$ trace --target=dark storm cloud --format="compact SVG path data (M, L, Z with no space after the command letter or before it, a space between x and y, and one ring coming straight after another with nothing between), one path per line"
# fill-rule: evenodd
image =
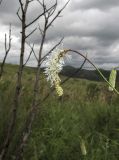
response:
M18 5L19 7L18 2L17 0L3 0L1 5L0 6L0 18L1 16L0 20L1 22L7 25L11 23L17 26L19 26L19 22L17 18L16 13L18 9Z
M71 0L69 4L62 14L62 17L58 18L50 29L48 30L46 40L45 47L44 51L47 50L48 46L52 47L51 43L55 44L60 38L64 37L64 41L63 44L64 48L72 48L80 51L83 53L87 52L90 59L94 62L99 65L106 66L106 65L111 66L115 64L116 66L119 58L119 22L118 24L119 16L119 0ZM1 14L0 22L0 26L6 26L11 22L13 26L13 32L14 36L19 37L19 41L13 45L16 46L18 52L19 45L16 44L20 42L20 29L21 25L16 14L17 10L19 6L18 0L4 0L0 8L0 16ZM38 3L36 1L29 7L28 14L27 23L33 20L38 14L42 12L42 11ZM40 33L38 30L27 40L31 43L35 43L37 47L40 42ZM80 60L77 56L73 56L73 60L72 64L76 66L79 64ZM60 0L59 8L67 1L65 0ZM37 22L42 26L43 22L43 19L41 19ZM51 6L51 1L47 1L48 5ZM36 23L33 27L37 27ZM30 28L27 33L32 29ZM13 60L10 58L10 62ZM15 57L13 61L15 62ZM32 65L33 60L31 60ZM0 31L0 35L2 34ZM52 3L55 1L53 0Z
M18 3L19 5L18 0L3 0L1 5L0 8L0 13L6 13L7 11L8 16L10 14L14 14L16 11L17 13L18 5L19 7Z
M79 9L89 9L94 8L103 10L110 9L119 5L119 1L117 0L84 0L86 1L82 0L73 0L72 3L72 7L70 8L74 10Z
M109 56L111 57L104 56L106 57L96 57L95 59L95 63L101 64L106 63L113 63L112 61L112 57L114 61L116 63L118 63L118 59L115 57Z

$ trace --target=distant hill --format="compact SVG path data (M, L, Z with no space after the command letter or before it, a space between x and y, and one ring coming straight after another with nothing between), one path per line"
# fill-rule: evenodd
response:
M69 77L70 75L70 77L79 78L91 80L98 81L103 81L103 79L102 78L96 70L90 70L82 69L81 71L77 72L78 68L77 68L70 66L65 66L62 71L61 74ZM107 70L100 69L100 70L107 79L109 79L110 72L111 71ZM117 74L117 82L119 79L119 71Z

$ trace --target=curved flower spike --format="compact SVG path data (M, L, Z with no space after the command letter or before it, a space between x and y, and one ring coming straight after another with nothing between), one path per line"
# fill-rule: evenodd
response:
M64 62L64 58L66 54L69 51L67 50L59 50L57 53L56 51L52 52L49 56L47 56L45 61L46 67L44 73L45 73L47 77L47 81L50 81L51 85L51 87L54 86L58 95L61 96L63 95L63 90L61 86L60 85L61 80L58 74L60 73L63 68Z

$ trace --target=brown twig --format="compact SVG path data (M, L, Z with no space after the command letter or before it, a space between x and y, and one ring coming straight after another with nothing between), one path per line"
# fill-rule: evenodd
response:
M19 14L20 8L19 6L17 13L16 13L20 21L22 22L22 19Z
M35 58L36 58L36 59L38 63L38 57L37 57L33 47L29 44L27 42L27 44L31 49L33 53Z
M1 64L0 69L0 80L2 76L4 71L4 67L6 60L7 57L11 48L11 26L10 24L9 30L9 34L8 47L7 44L7 36L5 33L5 55Z
M25 38L27 39L29 37L38 29L36 28L34 29L27 35L26 36Z
M28 57L26 61L23 65L24 68L28 62L30 58L32 53L33 53L34 43L33 46L32 45L31 50Z

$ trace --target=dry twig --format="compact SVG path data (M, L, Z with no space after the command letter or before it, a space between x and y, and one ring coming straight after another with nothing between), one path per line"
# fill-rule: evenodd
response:
M6 60L7 57L11 48L11 24L9 28L9 33L8 46L7 45L7 36L5 33L5 55L1 64L0 69L0 80L2 76L4 71L4 67Z

